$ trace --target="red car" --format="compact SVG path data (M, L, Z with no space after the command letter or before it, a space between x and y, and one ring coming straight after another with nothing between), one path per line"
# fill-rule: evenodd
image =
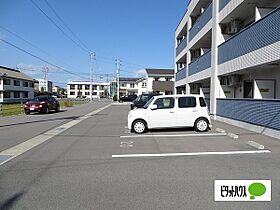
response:
M60 110L60 106L59 103L54 97L48 96L38 96L33 99L29 101L26 102L24 106L25 114L29 114L32 112L37 112L49 114L50 110L54 110L57 112L61 111Z

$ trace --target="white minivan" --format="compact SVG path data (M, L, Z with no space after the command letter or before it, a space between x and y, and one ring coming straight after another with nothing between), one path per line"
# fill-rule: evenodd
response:
M196 130L201 132L206 131L211 127L211 121L208 113L208 109L204 98L200 95L163 95L152 97L145 105L142 109L135 109L130 111L128 115L128 127L132 132L139 133L145 133L148 129L159 128L166 128L189 127L194 127Z

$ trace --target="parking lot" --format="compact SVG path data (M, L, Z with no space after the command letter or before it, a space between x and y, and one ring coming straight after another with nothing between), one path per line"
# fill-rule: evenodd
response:
M45 140L0 166L0 177L1 189L0 206L5 207L9 204L12 209L20 209L24 207L28 209L46 209L50 206L54 209L197 209L278 209L280 183L279 172L280 143L278 140L250 132L240 128L214 121L211 131L201 133L189 128L185 129L153 130L141 135L128 132L127 126L127 114L130 106L126 104L113 104L101 110L99 105L92 111L75 119L62 123L40 134ZM222 202L214 202L213 185L215 179L272 179L272 202L243 203L237 202L226 203ZM259 149L248 144L249 140L264 145L264 149ZM33 115L32 119L41 116ZM7 149L0 152L4 153Z

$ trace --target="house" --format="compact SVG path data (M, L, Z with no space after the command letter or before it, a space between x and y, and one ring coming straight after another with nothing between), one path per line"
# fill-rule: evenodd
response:
M1 103L24 102L30 99L34 99L34 84L38 83L39 82L26 75L18 70L16 70L11 68L0 66L0 103Z
M146 86L146 92L153 92L165 95L168 95L173 94L174 90L174 80L175 82L174 75L174 69L146 69L146 82L145 80Z
M119 79L120 89L119 87L120 95L120 96L127 95L136 95L140 94L138 92L138 88L137 81L141 78L128 78L122 77Z
M175 67L176 77L175 86L177 94L184 93L196 93L203 94L207 99L210 108L210 112L214 118L234 124L249 127L256 130L257 126L264 127L266 132L270 130L280 130L280 43L280 0L274 0L265 1L249 0L239 1L231 0L196 0L189 3L188 8L178 26L175 33L176 48L175 49Z
M81 97L90 98L90 88L91 82L87 81L72 81L67 83L67 98L76 98ZM93 82L92 85L92 96L93 98L97 98L108 97L110 93L110 83L99 83Z

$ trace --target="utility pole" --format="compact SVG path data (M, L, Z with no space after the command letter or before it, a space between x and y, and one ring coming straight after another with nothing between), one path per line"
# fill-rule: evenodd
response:
M90 102L92 102L92 95L93 87L92 89L93 83L93 62L95 58L95 53L91 52L89 52L90 60Z
M120 80L119 76L120 78L120 71L121 61L122 60L118 59L116 61L116 76L117 90L117 101L119 101L120 95L119 91L120 93L120 83L119 78Z
M47 75L49 71L49 68L47 67L43 67L44 78L45 84L45 91L48 92L48 86Z

